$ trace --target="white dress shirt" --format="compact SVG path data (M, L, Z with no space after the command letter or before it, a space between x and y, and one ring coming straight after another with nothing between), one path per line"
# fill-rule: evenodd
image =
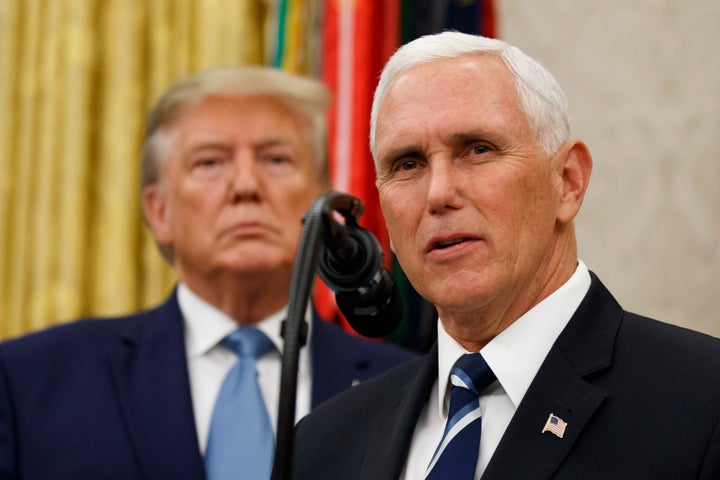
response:
M218 344L222 339L237 328L238 324L225 314L196 295L185 285L181 283L178 286L178 301L184 318L186 350L191 393L200 450L204 455L206 446L214 404L225 376L237 361L237 356L234 352ZM283 347L283 340L280 334L281 321L286 318L286 308L263 320L255 326L268 336L276 348L267 353L257 360L258 380L273 427L276 431L281 371L281 354ZM309 346L301 349L299 357L296 408L296 421L309 413L311 405L311 380ZM312 319L311 307L307 307L306 316L309 325L308 338L308 346L310 342Z
M480 351L497 378L480 397L480 406L482 417L482 433L475 479L480 479L513 416L550 349L587 293L591 281L587 266L580 260L576 270L570 279L557 290L519 318L487 344ZM426 469L441 438L447 418L449 403L449 372L461 355L468 353L445 330L439 320L438 329L439 381L435 383L428 402L418 420L401 480L420 480L424 478Z

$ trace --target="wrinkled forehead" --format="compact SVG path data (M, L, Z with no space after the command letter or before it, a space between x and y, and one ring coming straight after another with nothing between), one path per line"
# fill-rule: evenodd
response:
M470 54L465 54L457 57L436 59L412 66L398 73L390 84L383 99L381 99L379 113L390 96L395 96L413 93L413 89L419 84L434 84L437 88L437 92L447 94L462 93L467 94L467 89L457 90L461 87L473 87L477 89L479 94L483 89L485 93L490 89L499 89L517 92L516 80L512 72L499 55L491 52L477 52ZM463 82L456 82L459 78Z
M429 83L435 84L431 96L444 95L461 95L465 96L486 94L490 88L507 92L510 96L518 98L518 91L514 75L500 55L494 52L472 52L449 58L435 58L402 69L392 77L386 88L378 92L374 111L376 115L372 124L371 146L374 152L380 130L379 125L389 111L385 108L390 100L397 100L405 97L410 98L419 91L419 87ZM421 96L416 101L427 103L430 98ZM455 82L460 77L463 82Z
M377 154L381 155L382 146L391 138L429 128L450 127L450 120L454 125L481 122L489 125L506 123L514 125L523 124L527 121L512 74L501 59L484 54L481 58L456 58L439 60L415 66L402 72L391 85L378 111L376 139Z

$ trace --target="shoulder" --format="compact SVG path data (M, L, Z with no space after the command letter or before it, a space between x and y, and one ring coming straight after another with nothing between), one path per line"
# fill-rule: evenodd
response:
M564 354L573 359L592 357L610 361L615 365L618 361L629 370L640 368L656 370L653 365L675 371L682 367L691 366L695 370L711 374L714 368L720 376L720 339L695 331L624 310L623 308L595 275L591 273L592 283L589 291L558 340L559 345Z
M87 357L126 336L132 337L147 331L162 328L157 319L169 319L168 315L177 303L172 295L166 302L157 307L140 312L114 317L84 317L8 340L0 343L0 361L16 365L27 362L31 365L41 359L85 361Z
M356 478L352 472L361 470L367 456L387 455L390 448L402 449L409 438L421 409L424 405L437 375L437 350L430 354L411 360L357 385L327 400L302 419L297 425L295 457L297 470L297 478ZM326 445L341 445L345 454L338 458L335 451ZM373 455L368 450L375 450Z
M414 358L395 366L344 391L324 402L311 412L303 421L309 417L316 419L336 418L339 422L346 418L359 418L355 415L363 416L365 411L375 413L388 404L394 402L393 398L397 396L398 401L404 397L406 391L414 389L418 391L429 390L434 382L437 371L437 353L433 352L422 356Z
M320 351L332 351L333 356L344 357L364 357L382 365L395 365L417 357L419 353L393 344L386 341L369 339L352 334L342 329L339 325L327 322L317 317L313 325L312 341L313 349Z
M7 358L17 358L36 356L50 356L59 355L66 350L77 350L87 344L96 344L117 330L121 323L121 319L111 319L87 317L51 327L0 343L0 355Z
M617 336L616 347L617 355L632 359L655 369L661 368L667 371L682 371L686 375L702 375L720 381L720 339L695 331L629 312L624 312L622 321Z

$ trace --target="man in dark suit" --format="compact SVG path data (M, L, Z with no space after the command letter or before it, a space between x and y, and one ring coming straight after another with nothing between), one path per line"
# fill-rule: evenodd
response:
M570 136L566 100L555 80L542 66L505 42L450 31L417 39L399 49L384 68L374 97L370 134L381 204L394 250L401 265L418 292L436 306L439 315L437 343L428 355L399 367L334 398L301 421L297 428L294 479L447 479L720 479L720 340L624 311L596 276L578 258L573 221L580 208L590 178L592 161L586 145Z
M215 400L223 382L237 360L236 354L219 343L240 325L260 329L275 347L256 360L259 389L272 425L276 423L282 344L279 327L286 313L292 269L301 229L301 218L316 196L329 186L325 147L327 92L321 83L274 69L258 67L208 69L173 86L164 94L149 116L142 172L142 192L145 217L161 250L177 272L179 283L167 301L155 309L122 318L78 321L0 344L0 479L205 479L204 458ZM391 345L364 340L318 318L308 306L309 344L300 354L297 406L298 418L327 398L415 355ZM247 479L242 471L233 474Z

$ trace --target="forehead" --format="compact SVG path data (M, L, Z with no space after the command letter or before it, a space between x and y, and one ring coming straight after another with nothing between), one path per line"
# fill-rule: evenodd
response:
M311 135L310 123L296 110L280 99L267 95L242 95L216 96L209 96L177 113L174 118L154 133L151 141L154 160L158 169L163 170L177 164L177 160L185 159L191 152L198 151L206 147L214 148L219 147L230 151L246 147L256 149L277 145L282 145L284 149L292 151L297 162L311 168L316 162Z
M170 126L169 129L188 134L216 131L217 132L233 132L237 135L249 135L271 131L282 132L286 135L300 135L303 123L299 113L282 100L266 95L249 95L247 96L210 96L206 97L196 104L186 108Z
M491 54L481 53L449 59L437 60L410 68L399 75L390 87L379 111L378 120L377 145L379 156L382 157L382 150L390 144L394 146L397 141L419 134L423 135L468 129L480 130L499 129L512 129L517 134L527 134L516 130L527 130L527 119L522 108L514 77L500 57Z

